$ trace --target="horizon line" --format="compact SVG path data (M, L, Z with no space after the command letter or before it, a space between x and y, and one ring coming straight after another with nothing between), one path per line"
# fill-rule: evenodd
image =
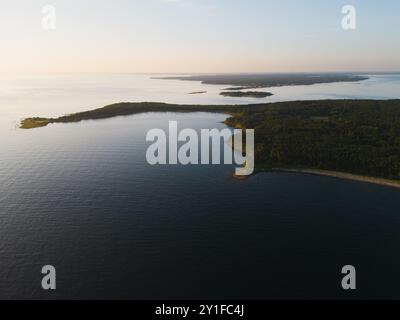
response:
M7 75L11 74L22 75L31 75L29 74L38 75L74 74L109 74L134 75L132 74L141 75L231 75L266 74L337 74L341 73L350 74L400 74L400 70L392 71L373 71L369 70L359 71L344 70L340 71L244 71L238 72L234 71L230 72L129 72L131 71L124 72L114 71L116 72L104 71L68 71L30 72L15 71L15 72L7 71L9 72L0 72L0 75L4 74Z

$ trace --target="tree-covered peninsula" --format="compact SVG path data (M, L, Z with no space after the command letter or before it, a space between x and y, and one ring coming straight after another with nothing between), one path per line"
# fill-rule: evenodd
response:
M230 127L255 129L255 161L257 169L270 170L275 168L325 170L341 172L400 181L400 100L324 100L322 101L303 101L245 105L178 105L159 103L121 103L90 111L73 114L56 118L29 118L22 121L21 128L28 129L45 126L52 123L66 123L94 119L100 119L146 112L209 112L226 113L231 116L225 121Z

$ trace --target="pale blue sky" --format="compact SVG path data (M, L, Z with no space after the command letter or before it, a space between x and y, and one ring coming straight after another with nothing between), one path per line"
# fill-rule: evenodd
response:
M220 72L363 71L400 71L400 1L396 0L247 0L78 0L2 0L0 10L1 61L0 72ZM342 5L353 4L357 10L357 30L347 32L341 28ZM57 11L57 29L45 32L41 27L42 7L47 4L54 5Z

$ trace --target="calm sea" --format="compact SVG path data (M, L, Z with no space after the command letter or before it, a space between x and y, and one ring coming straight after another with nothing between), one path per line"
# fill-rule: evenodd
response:
M16 123L25 116L52 116L99 107L118 101L158 101L176 103L252 103L261 100L224 98L218 95L221 86L203 85L195 82L154 80L144 75L56 75L0 77L0 298L159 298L248 299L271 298L400 298L400 258L396 255L400 244L400 190L379 186L324 177L279 173L258 174L243 182L232 179L233 166L149 166L145 159L146 144L144 135L152 128L167 128L169 120L177 120L180 128L224 128L225 115L201 113L186 114L152 113L70 124L57 124L34 130L23 131L16 128ZM372 76L365 82L274 88L269 89L276 95L260 101L336 98L399 98L400 75ZM57 290L49 293L41 289L41 266L52 264L57 268ZM357 291L346 292L341 289L341 267L348 264L355 265L357 272ZM203 95L188 95L189 91L208 91Z

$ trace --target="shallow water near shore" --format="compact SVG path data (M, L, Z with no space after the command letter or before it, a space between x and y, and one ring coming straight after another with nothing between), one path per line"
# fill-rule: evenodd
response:
M154 128L167 128L169 120L177 120L180 128L224 128L225 115L201 113L182 114L170 113L151 113L101 120L67 124L54 124L44 128L26 131L16 129L13 123L20 117L36 115L51 116L90 109L121 100L138 101L151 98L150 94L137 97L124 86L107 90L101 86L107 80L101 78L81 89L76 78L64 79L53 87L45 79L32 90L11 85L1 91L0 208L0 298L128 298L145 299L202 298L246 299L272 298L400 298L400 260L395 253L400 242L400 190L381 186L332 178L289 173L262 173L242 181L232 179L234 166L149 166L145 159L147 131ZM165 96L163 102L208 101L206 96L185 94L203 89L196 83L188 82L179 94L159 93L158 98ZM41 266L52 263L57 269L57 290L51 293L41 290ZM341 290L341 267L348 264L356 265L358 289L351 293ZM26 87L32 86L32 80L26 79ZM82 95L71 94L82 89Z

